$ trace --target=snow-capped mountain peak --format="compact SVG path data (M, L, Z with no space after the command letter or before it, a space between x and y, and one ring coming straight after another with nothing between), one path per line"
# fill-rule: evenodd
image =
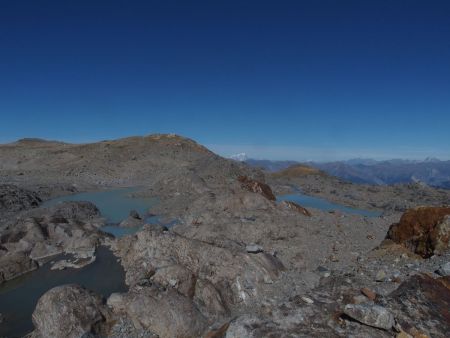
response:
M247 153L239 153L237 154L232 155L231 154L230 159L232 159L236 161L242 162L247 160L248 158L246 154Z

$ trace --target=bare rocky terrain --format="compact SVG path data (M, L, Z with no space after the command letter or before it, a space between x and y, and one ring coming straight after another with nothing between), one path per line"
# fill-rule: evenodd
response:
M291 192L293 186L301 189L301 191L308 195L323 197L331 201L354 207L369 209L382 210L388 213L397 212L401 212L418 205L445 205L450 204L450 190L438 189L419 183L399 184L388 186L361 184L353 184L336 177L330 176L323 171L302 165L295 165L275 173L268 174L268 181L277 194L287 193Z
M175 135L152 135L80 145L29 139L0 146L0 283L40 266L41 260L55 253L71 253L80 259L91 260L98 245L108 245L118 258L126 273L127 292L112 294L106 299L77 285L63 285L50 290L41 297L32 316L34 327L31 337L317 337L447 337L450 330L450 225L449 192L420 185L375 186L351 184L307 167L295 167L270 175L241 163L221 158L195 142ZM40 206L43 200L80 191L90 191L131 186L142 187L135 195L157 197L159 202L149 211L166 219L178 219L177 224L169 228L156 224L147 224L134 234L115 239L99 230L105 223L94 204L82 202L68 202L52 207ZM294 203L276 201L275 196L297 190L348 206L384 211L381 217L370 217L303 207Z

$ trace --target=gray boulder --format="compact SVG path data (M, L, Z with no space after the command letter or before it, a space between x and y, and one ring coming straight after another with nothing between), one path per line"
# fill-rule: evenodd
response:
M91 335L105 335L105 324L107 319L110 318L110 313L107 307L103 303L101 297L77 285L66 285L53 288L44 294L39 300L32 316L32 320L36 329L32 337L59 338L77 338Z
M107 303L117 315L129 317L137 329L150 331L162 338L170 338L175 337L179 338L200 337L208 325L205 318L195 306L191 300L172 289L169 289L165 292L152 287L146 287L144 288L134 289L124 294L112 294L109 298Z

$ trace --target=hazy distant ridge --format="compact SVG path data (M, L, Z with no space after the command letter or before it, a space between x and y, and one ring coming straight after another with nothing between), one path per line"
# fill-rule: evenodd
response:
M324 163L312 162L307 162L306 164L324 171L329 174L355 183L386 184L421 182L434 186L450 189L450 161L442 161L432 158L428 158L422 161L397 159L382 161L378 161L371 159L353 159L345 161L328 162ZM261 167L271 172L284 169L300 162L292 161L276 161L247 159L246 163L252 166Z

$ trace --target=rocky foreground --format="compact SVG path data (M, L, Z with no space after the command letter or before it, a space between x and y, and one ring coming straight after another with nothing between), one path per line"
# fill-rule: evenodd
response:
M192 141L174 135L159 135L84 145L73 145L35 140L26 140L0 147L0 181L4 182L0 197L0 283L37 268L55 254L70 253L83 264L95 257L95 248L101 244L108 244L125 269L128 292L111 294L106 300L78 285L63 285L50 290L41 297L33 314L34 337L320 337L448 337L450 330L450 207L450 194L427 187L400 186L383 188L348 184L314 171L296 170L266 177L262 172L219 157ZM105 223L94 204L73 202L49 208L40 207L41 200L73 191L126 185L143 187L139 194L158 197L161 202L150 211L163 217L178 219L178 224L168 229L159 225L147 224L136 234L114 239L98 230ZM305 208L292 202L277 203L274 195L294 188L326 197L333 195L335 202L384 211L384 216L373 218Z

